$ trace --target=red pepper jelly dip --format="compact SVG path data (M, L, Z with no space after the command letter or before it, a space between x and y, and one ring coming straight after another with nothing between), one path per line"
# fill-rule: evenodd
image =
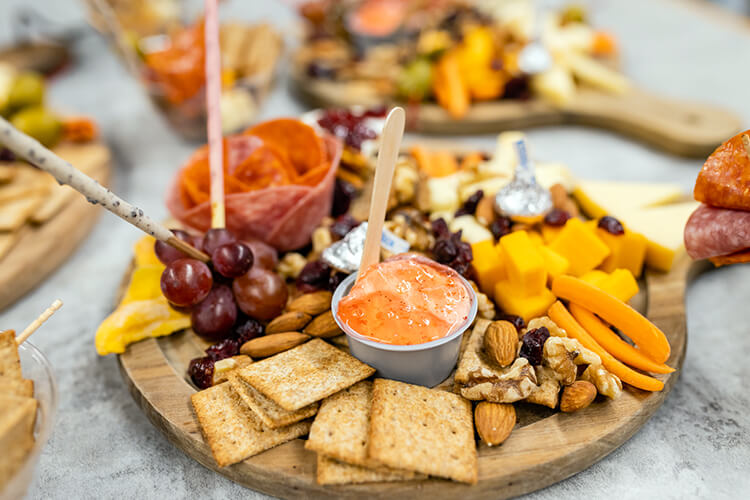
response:
M368 267L348 295L340 300L337 313L340 320L359 335L379 343L397 345L410 345L426 343L447 336L461 328L466 322L472 306L472 295L463 280L454 270L423 257L406 254Z

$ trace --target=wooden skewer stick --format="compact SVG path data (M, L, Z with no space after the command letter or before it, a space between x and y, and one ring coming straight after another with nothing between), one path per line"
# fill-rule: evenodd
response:
M365 269L379 261L383 226L396 163L398 157L405 124L405 113L402 107L395 107L390 112L385 121L378 154L366 236L362 258L360 262L360 272L357 279L361 278Z
M166 227L154 221L144 214L143 210L120 198L112 192L39 143L38 141L14 128L8 121L0 116L0 143L30 163L51 174L59 183L68 185L86 197L87 201L94 205L100 205L119 217L159 240L165 242L182 251L191 257L206 262L210 260L209 256L190 245L180 240Z
M29 325L15 338L17 345L21 345L25 341L64 304L58 298L38 317Z
M749 159L750 159L750 135L746 134L742 134L741 139L743 143L746 153Z
M222 128L220 103L221 91L221 66L219 41L218 0L205 0L205 20L204 27L206 52L205 65L207 124L207 130L209 149L210 183L211 217L211 228L224 228L226 223L225 216L223 154Z

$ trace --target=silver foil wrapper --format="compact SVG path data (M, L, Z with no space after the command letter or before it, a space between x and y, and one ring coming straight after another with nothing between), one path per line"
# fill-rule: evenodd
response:
M332 244L322 252L322 260L332 267L340 271L351 273L357 271L361 261L367 229L367 222L364 222L354 228L342 239Z
M334 243L324 250L321 256L322 260L335 269L349 274L358 270L361 262L367 232L368 222L363 222L354 228L342 239ZM381 237L381 247L394 254L403 253L409 251L409 243L395 235L385 228Z

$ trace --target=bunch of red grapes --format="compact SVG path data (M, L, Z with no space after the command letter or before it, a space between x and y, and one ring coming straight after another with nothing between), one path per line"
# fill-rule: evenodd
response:
M256 240L241 241L226 229L210 229L204 236L196 236L180 230L173 231L176 237L207 253L212 258L208 264L188 257L180 251L161 241L155 242L155 252L160 261L166 265L161 277L161 290L174 309L190 314L193 330L200 336L217 343L206 350L206 357L192 359L188 373L199 388L211 386L214 364L218 360L237 355L242 344L264 333L263 321L272 319L281 313L287 301L288 291L285 282L273 270L277 260L276 250Z
M187 257L182 252L161 241L156 241L155 250L158 259L167 266L161 277L161 290L169 302L178 310L190 313L192 326L198 335L211 340L222 340L230 335L241 313L257 320L267 320L276 317L284 308L288 295L287 287L282 279L272 270L276 260L275 252L262 244L241 241L226 229L211 229L202 237L197 237L183 231L174 231L176 236L208 254L212 258L209 264ZM272 251L273 255L256 255Z

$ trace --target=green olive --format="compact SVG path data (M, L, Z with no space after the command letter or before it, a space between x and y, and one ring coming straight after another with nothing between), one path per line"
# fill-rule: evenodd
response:
M13 126L36 139L44 145L48 147L54 146L60 139L62 134L62 123L57 116L40 106L26 108L13 115L10 120Z
M15 79L11 87L8 97L8 108L15 110L19 110L26 107L42 105L45 91L44 81L41 75L31 72L25 72L18 75Z
M432 65L426 58L418 58L404 66L398 77L397 83L398 93L403 97L416 100L422 100L429 94L432 83Z

